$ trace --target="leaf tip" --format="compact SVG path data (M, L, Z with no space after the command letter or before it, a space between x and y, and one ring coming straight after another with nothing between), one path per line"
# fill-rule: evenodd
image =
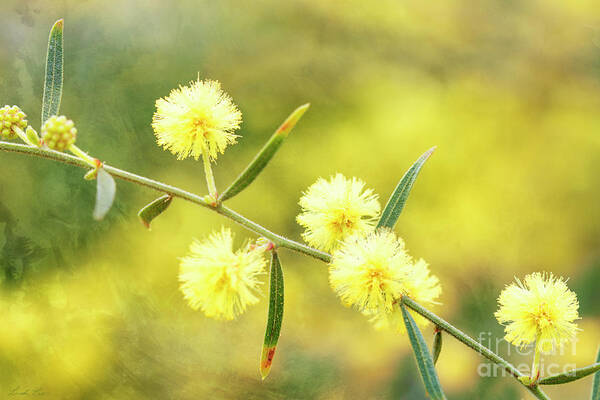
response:
M150 231L151 229L150 223L146 221L140 216L140 220L142 224L143 224L145 228Z
M280 136L287 137L288 135L310 106L310 103L307 103L298 107L297 107L276 131L276 134Z
M294 111L292 115L295 117L295 122L297 122L310 107L310 103L307 103L300 106Z
M275 346L264 346L263 349L260 366L260 371L263 382L267 377L269 375L272 363L276 348L276 344Z
M311 104L310 103L306 103L304 104L299 107L298 107L297 111L301 111L304 112L309 109Z
M268 369L265 371L264 372L261 368L261 380L264 381L267 377L269 373L270 369Z
M53 26L52 30L57 29L58 29L62 31L64 27L64 18L60 18L62 19L57 20Z
M149 230L151 230L151 222L168 208L171 203L173 199L173 196L169 194L166 194L156 199L139 210L138 215L140 222Z

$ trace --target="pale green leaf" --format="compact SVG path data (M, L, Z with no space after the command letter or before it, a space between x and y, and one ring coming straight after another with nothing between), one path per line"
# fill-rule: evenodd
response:
M600 374L599 372L595 373L595 374L593 383L591 396L591 400L600 400ZM598 363L600 363L600 348L599 348L596 361Z
M403 304L400 305L402 312L404 321L407 331L414 353L419 370L427 392L431 399L436 400L442 400L446 398L443 392L435 369L433 360L423 336L411 315Z
M423 154L409 169L404 175L390 197L381 215L377 228L384 227L393 228L397 221L404 207L414 183L423 165L431 155L435 149L435 146Z
M161 214L168 208L172 201L173 197L167 194L156 199L142 208L138 213L138 216L146 228L150 229L150 225L151 221Z
M574 381L578 380L594 373L600 370L600 363L596 363L589 366L582 368L572 370L559 374L554 375L541 379L538 383L541 385L552 385L568 383Z
M436 329L434 335L434 339L432 349L432 353L434 365L437 363L439 356L441 352L443 340L442 337L442 331L438 329Z
M99 220L103 219L112 206L116 192L116 184L113 177L102 168L99 168L97 176L97 185L96 202L93 214L94 219Z
M220 201L224 201L238 194L254 181L270 161L283 143L293 128L309 107L309 104L305 104L294 110L275 132L264 146L246 168L236 179L219 197Z
M42 110L42 126L48 118L54 115L58 115L61 101L63 85L63 65L64 61L63 44L63 34L64 20L60 18L53 26L50 33L48 44L46 66Z
M283 273L277 252L272 250L272 255L270 271L270 290L268 318L263 347L261 357L260 370L263 381L269 373L279 338L283 318L284 300L284 288Z

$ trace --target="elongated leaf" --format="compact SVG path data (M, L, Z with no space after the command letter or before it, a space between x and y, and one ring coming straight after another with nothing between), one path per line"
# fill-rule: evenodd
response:
M432 399L437 400L447 399L446 398L441 388L437 374L434 367L434 363L424 338L414 320L402 303L401 308L404 321L408 334L415 356L419 370L427 392Z
M96 202L93 214L94 219L99 220L103 219L112 206L116 192L116 184L113 177L102 168L99 167L97 177L97 187Z
M270 271L270 293L268 318L260 364L260 370L263 381L268 376L272 363L280 333L283 315L284 301L284 287L283 274L278 256L276 251L272 251L272 255Z
M431 155L435 149L435 146L423 154L409 169L404 175L390 197L383 211L380 219L376 228L384 227L393 228L397 221L404 207L414 183L423 165Z
M58 115L60 106L63 86L63 64L64 60L63 47L63 34L64 20L60 18L53 26L51 30L48 43L45 79L42 109L42 126L48 118L54 115Z
M246 168L230 186L221 194L220 199L222 201L226 200L236 195L246 188L262 171L273 157L293 128L309 107L309 103L295 109L279 128L278 128L265 145Z
M442 331L438 329L436 329L434 335L434 339L432 349L432 353L434 365L437 363L440 354L441 352L443 339L442 341Z
M591 400L600 400L600 372L595 373L592 389L591 396ZM599 348L596 361L598 363L600 363L600 348Z
M589 366L582 368L569 371L559 374L554 375L541 379L539 382L540 385L549 385L562 384L578 380L594 373L600 370L600 363L596 363Z
M172 201L173 197L167 194L156 199L141 209L138 213L139 218L146 228L150 229L150 224L152 220L162 213L168 208Z

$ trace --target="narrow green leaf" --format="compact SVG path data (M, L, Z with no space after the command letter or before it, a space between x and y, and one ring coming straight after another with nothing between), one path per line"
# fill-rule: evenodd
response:
M415 356L417 364L427 392L433 400L441 400L446 399L441 387L437 374L434 367L434 363L424 338L414 320L402 303L401 308L404 321L408 334Z
M600 363L596 363L589 366L582 368L576 369L559 374L553 375L542 379L537 382L541 385L551 385L568 383L573 381L578 380L594 373L600 370Z
M442 341L442 331L437 328L436 329L434 335L434 339L432 349L432 353L434 365L437 363L440 354L441 352L443 339Z
M63 47L63 35L64 19L56 21L51 30L48 43L45 79L42 109L42 126L48 118L54 115L58 115L60 106L63 86L63 64L64 60Z
M138 213L139 218L146 228L150 229L150 224L152 220L162 213L168 208L172 201L173 197L167 194L156 199L142 208Z
M263 380L268 376L272 363L280 333L283 315L284 301L284 287L283 274L278 256L274 249L272 255L270 271L270 292L268 318L261 358L260 367L261 376Z
M594 377L594 378L591 395L591 400L600 400L600 373L596 373ZM599 348L596 361L598 363L600 363L600 348Z
M116 192L116 184L112 176L102 168L99 167L97 177L97 185L96 202L93 214L94 219L99 220L103 219L106 214L110 209L114 200Z
M409 169L404 175L390 197L383 211L380 219L376 228L384 227L393 228L397 221L404 207L414 183L423 165L431 155L435 149L435 146L423 154Z
M307 110L310 104L305 104L295 109L279 128L275 132L264 146L242 173L238 177L219 197L222 202L236 195L246 188L262 171L273 157L293 128Z

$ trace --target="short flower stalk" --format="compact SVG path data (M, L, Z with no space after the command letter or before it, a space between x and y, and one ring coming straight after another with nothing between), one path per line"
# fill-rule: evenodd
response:
M218 194L214 177L211 164L210 157L209 153L207 148L204 148L202 152L203 163L204 169L207 185L209 199L212 205L217 206Z
M540 377L540 366L541 360L542 346L540 342L541 340L541 333L538 333L535 344L534 357L532 363L531 373L530 378L530 385L533 385L537 383Z

